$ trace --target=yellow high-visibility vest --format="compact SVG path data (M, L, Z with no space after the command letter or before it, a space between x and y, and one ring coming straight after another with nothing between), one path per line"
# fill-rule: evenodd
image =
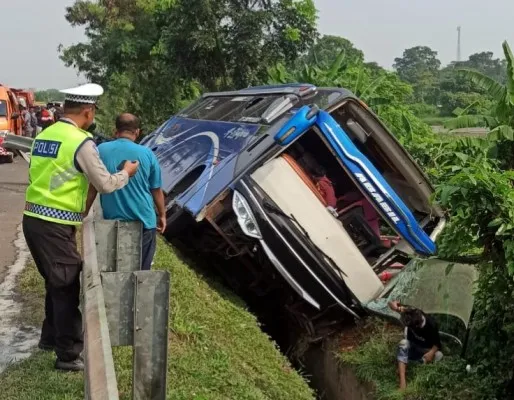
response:
M58 122L44 130L35 138L32 149L29 173L29 186L26 192L26 204L24 214L52 222L69 225L79 225L82 221L82 214L85 210L88 187L88 180L76 164L75 155L84 142L93 138L89 133L80 129L69 123L63 122Z

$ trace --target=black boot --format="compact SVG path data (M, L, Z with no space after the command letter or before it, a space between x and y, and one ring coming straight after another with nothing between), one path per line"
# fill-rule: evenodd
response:
M64 361L57 359L55 365L55 369L67 371L83 371L84 369L84 363L81 357L78 357L77 359L70 361Z

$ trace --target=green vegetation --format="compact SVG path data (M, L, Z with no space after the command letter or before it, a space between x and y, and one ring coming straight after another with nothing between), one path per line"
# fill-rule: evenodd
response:
M491 105L489 109L481 110L486 113L476 113L472 114L468 112L475 103L473 103L456 118L447 122L446 126L453 128L464 128L476 126L485 126L491 129L489 136L492 141L496 141L504 139L510 141L514 140L514 122L513 118L514 112L514 56L507 42L503 42L503 47L506 59L506 68L508 72L505 85L482 73L472 70L466 69L460 70L460 74L468 79L486 92L491 99Z
M141 116L146 129L153 128L204 91L213 91L258 84L266 79L268 66L280 61L291 64L308 49L316 37L316 10L312 0L258 0L250 2L243 0L221 0L217 1L195 0L149 0L141 1L112 0L108 1L78 1L67 9L66 17L71 25L84 27L88 41L62 49L62 58L68 66L72 66L88 78L103 85L108 90L102 101L101 109L110 110L99 117L99 121L108 132L116 113L129 111Z
M159 243L155 263L158 269L170 270L172 278L169 347L168 382L168 399L197 399L313 399L314 395L304 380L289 364L266 335L262 333L256 320L247 310L241 301L215 282L206 280L183 261L162 239ZM29 359L14 365L1 375L2 399L9 400L34 398L44 400L83 399L83 374L60 373L53 370L54 355L38 351ZM43 286L36 270L28 266L20 279L22 296L26 300L24 313L34 312L39 304L37 314L40 318L43 305ZM129 399L131 391L131 348L118 348L114 351L116 371L121 398Z
M416 47L405 50L402 57L395 59L394 66L400 78L406 82L410 83L414 89L414 97L417 102L425 103L425 99L433 98L435 86L437 81L437 74L440 67L441 63L437 58L438 53L425 46L416 46Z
M17 282L17 288L18 300L22 303L23 309L19 316L24 325L39 327L44 318L44 307L41 306L44 302L45 290L44 283L33 261L32 261L27 264L25 268L18 277Z
M426 124L432 126L444 126L445 122L449 120L449 118L448 117L434 116L424 116L426 117L421 117L422 121Z
M431 123L439 123L438 118L443 117L449 119L463 115L478 115L487 114L494 108L495 94L490 91L488 86L484 86L483 79L472 79L471 72L486 77L503 84L507 81L507 55L505 60L493 59L493 52L482 52L471 55L468 60L461 62L453 62L444 68L440 68L441 64L437 57L437 52L425 46L417 46L406 50L403 56L395 59L394 67L402 80L413 85L414 91L410 106L416 114ZM478 125L467 125L462 127L473 127ZM477 126L489 126L482 123Z
M366 382L372 382L375 388L375 400L423 400L427 399L438 400L469 400L491 398L491 393L483 392L483 384L477 379L474 371L466 373L466 361L457 356L446 355L442 362L430 365L410 364L408 370L408 386L406 391L402 393L398 388L396 356L397 345L403 336L400 329L377 320L358 328L366 332L359 339L361 343L358 347L340 353L340 361L352 366L359 379Z
M317 63L312 65L306 64L288 69L285 65L279 63L269 69L269 83L308 82L319 86L344 87L350 90L363 100L386 122L390 129L400 137L407 138L414 134L423 135L429 135L431 131L429 127L416 117L412 111L406 104L412 96L413 90L409 84L402 82L396 74L387 71L382 68L367 64L357 57L346 58L347 50L343 48L331 63Z
M64 99L65 95L58 90L56 89L47 89L49 90L44 90L36 91L35 93L35 97L36 101L41 102L47 103L53 101L64 101Z

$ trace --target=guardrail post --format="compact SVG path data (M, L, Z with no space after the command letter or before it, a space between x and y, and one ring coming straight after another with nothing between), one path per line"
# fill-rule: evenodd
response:
M142 225L138 222L127 222L103 220L96 220L94 224L98 249L103 250L99 256L99 264L105 301L105 307L112 346L133 346L133 383L132 398L139 400L166 400L169 298L170 277L168 271L140 271L142 230Z
M97 261L96 244L93 223L90 221L83 224L83 243L84 261L82 282L83 292L84 322L85 365L84 378L86 399L97 400L118 400L119 396L115 373L108 325L103 292Z
M169 273L164 271L139 271L134 273L136 283L135 287L134 318L133 371L133 399L166 399L168 333L169 283Z

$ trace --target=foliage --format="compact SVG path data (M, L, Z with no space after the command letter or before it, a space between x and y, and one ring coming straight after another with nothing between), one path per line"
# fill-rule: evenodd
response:
M514 158L512 154L514 134L514 56L507 42L503 42L503 48L506 60L505 64L507 73L506 83L503 84L479 72L468 69L460 69L459 73L484 90L490 97L494 103L487 112L481 114L471 115L465 111L458 117L446 122L445 126L449 128L463 128L479 126L484 126L491 129L489 136L490 141L496 142L496 146L503 153L501 159L505 168L510 168L514 167Z
M494 103L482 94L474 92L442 92L439 97L439 101L441 105L440 114L446 116L457 116L465 112L468 115L479 115L488 113Z
M437 115L439 111L437 107L435 105L423 103L414 103L409 106L413 113L419 117L421 118L430 116Z
M468 60L460 62L452 62L447 66L437 71L437 60L432 58L432 54L435 58L436 52L428 48L417 48L406 50L403 58L395 60L402 62L396 66L401 67L398 71L402 79L413 84L415 88L415 100L438 107L433 112L432 116L454 117L466 110L466 114L482 114L487 113L491 105L491 99L486 90L476 84L472 80L460 73L461 69L473 70L501 83L506 83L506 60L494 59L492 52L482 52L471 55ZM415 114L422 117L427 117L427 114ZM420 89L423 95L421 101Z
M336 54L344 53L344 59L349 64L361 64L364 60L364 53L360 50L355 48L353 44L348 40L342 37L328 35L323 36L311 47L306 55L300 59L300 66L305 64L310 65L330 66L333 62Z
M430 128L419 120L405 104L412 97L412 90L411 86L401 81L397 75L382 69L371 68L359 61L347 60L345 51L343 49L331 64L325 65L318 64L312 65L307 64L300 68L289 70L283 65L279 64L269 69L269 83L303 82L314 84L318 86L339 87L347 88L364 101L376 112L399 137L405 137L415 132L420 135L429 134Z
M103 99L102 109L109 108L110 112L131 111L141 116L144 124L150 127L160 124L189 100L198 96L200 90L235 89L262 82L267 75L267 66L282 61L289 64L305 52L316 36L316 11L312 0L257 0L250 2L243 0L180 0L174 1L102 0L98 2L83 0L77 0L73 6L68 7L66 17L72 26L84 26L87 41L62 49L62 58L68 66L72 66L88 78L105 86L110 94Z
M175 400L190 399L200 400L243 399L251 400L280 399L302 400L314 398L312 390L261 330L255 317L248 312L243 302L216 282L206 279L185 263L178 254L163 241L159 239L155 261L156 269L168 270L171 274L170 321L167 398ZM0 384L2 388L2 400L35 399L42 400L83 399L84 382L82 373L72 374L59 374L52 368L56 355L38 351L29 359L15 364L0 375ZM23 296L30 304L28 309L24 303L24 311L31 312L37 307L39 316L44 305L44 289L43 281L35 268L26 268L22 274ZM125 347L113 349L120 399L131 399L132 363L132 349Z
M437 52L425 46L416 46L405 50L402 57L395 59L394 67L401 79L413 85L415 93L415 97L417 101L423 102L433 95L441 63L437 58Z
M464 253L472 247L482 248L482 259L479 265L480 275L476 296L474 330L473 335L472 356L479 366L479 372L488 377L494 369L494 377L497 384L502 384L509 375L512 364L511 356L514 351L514 342L512 332L514 325L514 307L511 300L514 293L514 210L513 171L506 171L498 167L498 163L487 156L491 149L484 145L481 150L477 147L474 153L468 154L456 152L452 164L448 163L444 171L443 179L445 183L438 188L438 199L450 212L452 217L440 244L440 251L443 256L449 257Z
M410 364L408 370L408 385L406 391L401 393L398 389L397 367L395 362L397 345L402 336L400 330L389 326L382 321L376 320L373 324L373 328L360 345L349 351L341 352L340 357L341 361L353 368L358 378L363 381L373 383L375 388L374 399L381 400L475 400L490 398L494 398L494 392L486 391L489 386L477 380L476 369L466 374L466 361L454 355L449 354L447 350L442 362L429 365L420 365Z
M505 83L506 79L506 60L494 59L493 56L493 52L487 51L489 52L482 52L471 55L467 61L455 63L456 68L465 68L475 70L501 83Z
M56 89L48 89L46 90L40 90L35 92L35 97L36 101L41 102L47 103L53 101L64 101L64 99L65 95L58 90Z

